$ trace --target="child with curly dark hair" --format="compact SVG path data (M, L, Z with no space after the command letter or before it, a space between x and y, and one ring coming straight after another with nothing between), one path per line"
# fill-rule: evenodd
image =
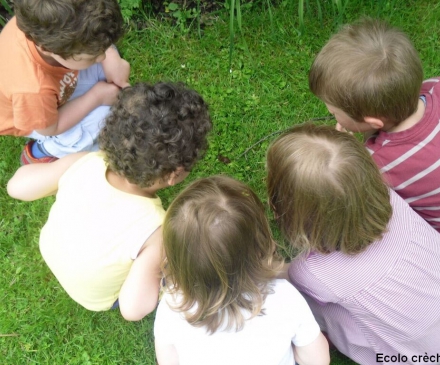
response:
M155 309L159 292L162 232L161 227L165 212L156 192L183 180L207 149L207 135L212 126L207 105L197 92L186 88L183 84L161 83L153 85L141 83L122 91L116 103L112 108L99 137L100 152L71 154L50 164L37 164L22 166L8 183L8 193L14 198L29 201L56 194L56 201L52 207L47 221L40 234L40 249L44 259L63 287L72 298L87 309L97 311L109 310L118 300L122 316L128 320L139 320Z

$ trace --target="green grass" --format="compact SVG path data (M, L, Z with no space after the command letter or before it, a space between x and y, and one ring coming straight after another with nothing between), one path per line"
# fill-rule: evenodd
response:
M196 26L188 32L154 20L149 20L145 30L130 29L119 45L124 56L132 65L132 82L166 80L183 81L199 91L209 103L214 125L208 153L185 182L179 186L162 192L161 196L166 207L184 185L199 177L217 174L227 174L248 183L266 202L264 164L266 150L271 138L258 145L243 156L243 152L256 141L273 132L315 117L329 115L324 106L308 90L307 73L314 56L338 26L330 5L321 2L323 21L319 20L316 2L309 1L311 8L304 8L304 29L299 35L298 8L288 1L263 13L243 5L241 11L242 32L235 33L231 70L230 63L229 15L227 11L212 15L212 25L204 29L200 39ZM0 136L0 148L3 152L0 162L0 249L1 268L0 285L0 362L5 365L30 364L155 364L152 333L153 315L138 323L125 322L117 311L95 313L87 311L72 301L62 289L41 258L38 247L39 232L47 217L53 198L27 203L12 200L6 194L5 185L19 165L18 160L25 139ZM420 53L427 77L439 74L440 56L438 49L440 30L437 19L440 19L440 5L429 0L407 1L353 1L344 8L344 22L355 20L362 15L381 16L408 33ZM332 364L353 364L335 351L332 355ZM232 162L225 165L225 157Z

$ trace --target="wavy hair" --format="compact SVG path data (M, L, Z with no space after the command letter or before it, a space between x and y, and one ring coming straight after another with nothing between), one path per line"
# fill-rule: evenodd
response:
M414 113L417 109L419 94L423 80L423 71L421 61L413 44L404 33L382 21L369 18L365 18L351 25L347 25L330 39L315 58L309 73L309 82L310 90L323 101L340 109L356 121L363 121L365 117L375 117L387 122L392 125L397 125Z
M94 56L101 54L121 37L123 30L123 19L117 0L36 0L14 0L14 7L18 28L23 31L27 38L45 50L60 56L65 59L82 53Z
M220 329L232 329L239 330L245 325L245 320L264 313L262 309L266 296L271 290L271 281L276 275L281 264L275 252L276 248L265 213L264 206L254 192L243 183L225 176L214 176L195 181L182 192L170 205L163 226L163 244L167 259L164 268L168 290L173 294L179 293L183 298L173 309L184 313L187 321L194 326L206 326L207 332L211 334ZM247 311L251 316L244 315Z
M157 179L165 178L182 166L186 171L190 171L193 166L203 155L208 146L207 135L212 127L207 105L201 96L195 91L187 88L182 83L167 83L161 82L154 85L140 83L122 90L117 101L112 107L99 136L99 145L101 150L105 152L105 158L110 169L121 176L125 177L128 181L141 187L151 186Z
M267 188L270 203L283 234L294 248L301 252L307 253L313 251L324 253L339 251L349 254L355 254L361 252L384 233L392 213L388 188L384 182L378 168L366 148L353 136L347 133L336 131L334 127L305 124L294 127L276 139L269 148L267 154Z

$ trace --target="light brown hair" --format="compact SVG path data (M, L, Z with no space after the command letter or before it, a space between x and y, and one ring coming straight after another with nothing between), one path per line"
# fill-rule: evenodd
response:
M420 59L412 43L404 33L382 21L368 18L364 18L356 23L347 25L330 39L315 58L309 73L309 86L311 91L323 101L340 109L357 121L363 121L365 117L374 117L392 125L396 125L411 116L417 109L419 94L423 78L423 72Z
M340 251L349 254L359 253L383 235L392 213L389 192L375 163L361 142L348 133L340 132L329 126L316 126L312 124L304 124L291 129L276 139L267 150L267 185L269 200L283 234L293 247L301 252L315 251L325 253Z
M123 30L123 19L117 0L36 0L14 0L14 7L18 28L23 31L27 38L43 49L60 56L65 59L82 53L94 56L101 54L121 37Z
M174 309L183 312L188 322L195 326L206 326L207 333L215 333L219 328L240 330L244 326L245 318L241 310L249 311L251 318L261 313L265 298L271 289L271 280L278 274L274 259L276 246L272 236L263 205L254 192L243 183L225 176L214 176L195 181L182 192L170 205L163 226L163 243L167 261L164 268L168 290L172 293L179 293L183 298Z

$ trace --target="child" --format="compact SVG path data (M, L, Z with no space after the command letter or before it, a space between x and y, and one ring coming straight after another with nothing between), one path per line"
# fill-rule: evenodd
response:
M100 152L71 154L50 164L38 164L23 166L19 169L8 184L8 192L12 197L23 200L33 200L56 193L56 199L40 237L40 248L43 258L66 291L77 302L89 310L101 311L110 309L118 298L122 315L128 320L139 320L156 308L159 288L161 253L161 225L165 213L156 191L183 181L207 147L207 134L212 127L207 106L199 94L178 84L160 83L153 86L141 83L124 89L113 107L99 136Z
M118 40L122 33L123 20L117 0L53 0L49 2L41 0L14 0L14 7L16 16L9 21L0 34L0 116L0 135L26 136L34 139L27 143L21 157L21 163L50 162L71 152L97 150L96 141L101 124L122 87L128 86L129 64L121 58L112 44Z
M285 364L294 365L294 360L303 364L329 364L328 345L303 298L287 281L276 278L281 263L275 254L275 246L263 206L253 191L242 183L224 176L217 176L198 180L185 189L170 206L164 222L164 249L167 259L164 269L166 276L167 291L159 304L154 327L157 359L159 364L223 365L246 364L258 365Z
M330 39L317 56L310 70L309 81L311 91L325 103L338 122L337 129L373 134L365 143L389 185L414 209L440 233L440 132L439 122L440 116L440 78L432 78L422 83L423 77L422 65L414 46L405 34L379 20L365 19L352 25L348 25Z
M407 363L418 363L419 355L437 354L440 341L440 313L437 309L440 298L440 235L419 216L393 191L388 189L369 153L354 136L336 130L329 126L302 125L293 128L275 140L268 150L267 159L269 201L283 234L295 249L302 253L292 261L288 271L291 282L304 294L322 330L327 333L331 342L343 353L359 364L376 364L386 356L407 356Z

